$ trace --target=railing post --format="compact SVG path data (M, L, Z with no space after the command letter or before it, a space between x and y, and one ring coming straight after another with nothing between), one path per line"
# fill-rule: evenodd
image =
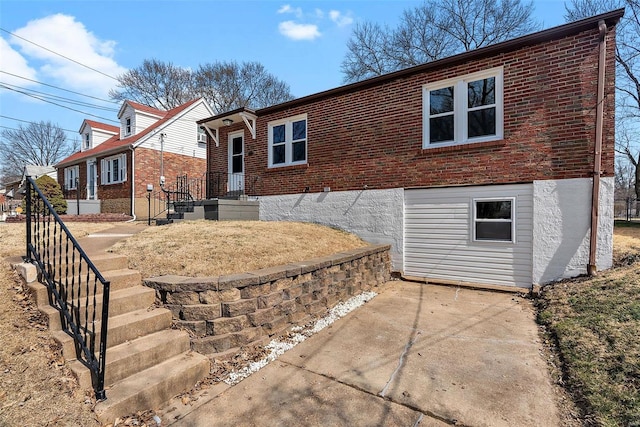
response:
M32 237L31 216L31 208L32 210L31 201L31 178L28 174L26 177L26 191L25 195L26 199L26 252L24 258L25 262L31 262L30 246Z

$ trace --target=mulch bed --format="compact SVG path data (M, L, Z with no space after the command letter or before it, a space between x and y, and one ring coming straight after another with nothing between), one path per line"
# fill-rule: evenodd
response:
M99 214L64 215L59 215L63 222L88 222L92 223L101 222L120 222L132 220L132 217L124 214L108 213L101 213ZM6 217L6 223L14 223L25 222L27 216L23 215L19 215L12 217Z

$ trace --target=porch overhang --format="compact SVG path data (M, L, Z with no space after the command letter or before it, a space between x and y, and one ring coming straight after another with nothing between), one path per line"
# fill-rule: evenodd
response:
M238 109L197 121L197 124L203 128L215 143L217 148L219 145L219 129L241 121L245 123L246 126L249 130L253 139L256 139L256 122L257 116L254 111L243 107L243 108Z

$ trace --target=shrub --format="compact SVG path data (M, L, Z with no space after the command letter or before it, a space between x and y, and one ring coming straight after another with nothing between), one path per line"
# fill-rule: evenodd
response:
M43 175L35 181L37 186L50 203L57 214L65 214L67 210L67 204L60 186L54 179L46 175ZM24 199L22 203L23 212L26 212L26 199ZM40 214L45 214L43 205L40 209ZM32 202L33 203L34 207L36 202Z

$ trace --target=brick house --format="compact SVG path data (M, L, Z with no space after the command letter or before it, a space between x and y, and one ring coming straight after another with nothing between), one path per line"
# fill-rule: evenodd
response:
M58 182L62 183L71 213L76 209L76 198L80 199L79 207L80 213L121 213L142 218L147 218L147 184L153 185L159 191L160 175L172 180L181 175L202 176L206 169L206 138L195 122L214 113L201 97L167 111L161 110L131 101L124 101L117 116L120 127L84 119L79 131L82 138L81 149L57 164Z
M463 283L526 288L612 266L614 143L615 27L625 11L621 9L479 49L258 110L237 109L199 121L209 132L207 170L257 176L255 185L245 192L258 199L261 220L289 220L318 222L351 231L374 243L391 243L393 268L408 277L451 283Z

